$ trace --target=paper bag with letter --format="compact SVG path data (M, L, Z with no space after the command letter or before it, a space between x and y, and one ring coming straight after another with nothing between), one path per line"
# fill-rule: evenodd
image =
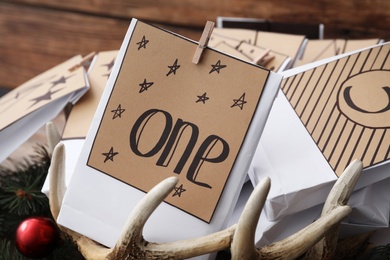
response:
M271 176L272 185L265 209L270 220L274 220L303 210L322 203L334 182L352 160L358 159L363 162L364 169L356 188L362 188L390 177L390 87L390 58L389 60L390 44L386 43L313 63L283 72L284 78L281 89L272 109L249 173L255 185L262 176Z
M153 214L145 226L144 236L151 241L169 241L197 237L217 231L226 225L246 176L248 168L281 80L281 76L263 68L237 59L209 48L204 49L200 62L196 64L191 62L198 43L180 36L133 19L130 26L103 94L62 205L58 223L87 236L107 246L112 246L116 243L124 223L132 209L153 186L170 176L177 176L180 182Z

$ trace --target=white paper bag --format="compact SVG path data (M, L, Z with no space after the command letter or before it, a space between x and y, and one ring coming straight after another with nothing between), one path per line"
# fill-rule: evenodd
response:
M83 145L94 114L95 113L103 91L112 68L118 51L104 51L95 55L88 69L87 77L90 84L90 90L75 104L74 104L69 114L63 131L61 135L61 141L64 145L65 151L65 166L66 174L65 178L66 186L68 186ZM50 176L48 175L42 188L42 192L49 196Z
M389 225L390 203L390 194L387 188L390 184L390 177L380 182L373 184L361 189L354 191L347 204L352 210L348 217L340 223L339 236L340 239L368 232L378 231L378 235L373 235L372 240L379 241L379 235L385 233ZM323 203L293 214L281 217L277 220L273 221L268 220L266 214L265 210L263 210L258 221L255 236L255 242L257 247L261 247L281 240L295 233L309 225L318 219L322 213ZM254 188L250 183L246 183L241 191L239 199L229 222L229 226L238 222L246 203ZM390 237L382 237L380 241L388 241ZM325 200L328 195L325 195Z
M55 118L64 108L68 104L74 102L88 90L89 85L84 68L80 67L71 71L70 69L79 63L82 58L78 55L40 74L9 92L0 98L0 143L2 147L8 147L0 150L0 163L4 160L24 142L49 121Z
M219 230L225 227L236 202L267 117L281 80L281 76L251 64L240 61L211 49L205 49L200 63L196 65L191 62L197 44L189 40L148 25L133 19L120 51L86 139L62 205L58 223L89 237L111 248L117 241L123 226L132 209L144 196L145 192L113 177L99 169L91 166L90 157L96 156L104 164L110 165L108 172L116 165L112 163L121 160L117 148L122 144L128 148L129 136L125 136L124 141L117 143L108 150L102 150L93 155L97 150L92 149L97 141L110 146L110 135L115 136L123 127L133 129L138 126L139 118L135 123L130 120L127 127L123 125L110 128L105 138L99 135L106 119L110 122L122 122L129 115L134 116L138 108L130 109L123 103L146 96L136 96L163 90L171 85L153 85L149 78L142 74L149 73L162 76L161 81L169 80L190 68L195 73L179 82L189 84L195 88L207 88L207 92L203 91L198 92L198 97L190 95L189 104L197 104L199 109L207 108L207 101L217 100L217 96L210 96L214 89L227 74L223 74L231 66L241 65L245 67L240 73L246 73L246 70L267 71L268 76L264 79L266 83L260 100L256 101L256 109L243 142L209 223L204 220L168 203L162 203L152 215L144 228L144 238L150 241L165 242L202 236ZM242 95L243 87L237 79L241 76L232 70L230 75L236 78L229 83L235 83L233 90L237 87L237 93L242 93L235 100L225 99L230 113L236 113L247 107L250 95ZM173 111L180 114L184 108L182 97L166 90L173 95L166 99L164 92L150 101L142 101L140 106L157 104L156 102L164 103L169 108L177 103ZM136 93L128 96L118 95L118 98L125 98L121 106L109 107L109 103L116 94L117 88L124 91L135 87ZM126 70L126 66L132 65L136 56L147 53L150 49L153 55L148 66L140 66L139 64L148 60L138 60L136 71ZM185 56L171 58L158 70L148 70L150 66L156 66L169 55L181 55L182 50L186 52ZM124 173L139 174L142 178L148 170L142 168L135 170L130 167L125 167L119 172ZM206 68L204 77L210 77L213 84L201 84L200 68ZM260 82L251 78L245 78L253 83L253 88L257 93L262 87ZM165 176L162 166L157 166L154 159L153 166L156 170L150 172ZM225 114L212 124L218 127L219 119L227 121L231 115ZM189 187L175 187L182 192L188 192ZM193 110L193 120L203 120L197 117L197 110ZM239 128L235 129L223 129L225 133L231 134ZM217 91L222 96L230 91ZM154 186L157 182L151 179L149 185ZM139 84L129 84L135 78ZM135 56L125 56L131 51ZM204 201L197 200L200 207ZM168 170L172 170L173 166L169 165ZM172 197L178 194L174 190ZM213 58L211 65L209 58ZM170 39L167 45L166 38ZM169 118L166 112L164 117ZM217 155L210 153L211 157ZM191 46L188 51L186 46Z
M283 72L285 78L278 96L273 106L249 172L250 177L255 186L263 176L269 176L273 182L266 206L266 212L269 220L275 220L284 216L296 213L322 203L331 187L348 162L358 158L363 161L364 171L355 189L359 189L380 181L390 176L389 152L390 138L390 93L389 89L390 79L388 52L390 47L389 42L362 50L320 61Z

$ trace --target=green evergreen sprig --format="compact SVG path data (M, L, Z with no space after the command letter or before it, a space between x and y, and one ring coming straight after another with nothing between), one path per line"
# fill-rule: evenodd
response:
M19 253L15 246L15 232L20 222L29 217L40 216L52 218L47 196L41 192L44 183L50 166L50 156L47 150L42 146L38 146L35 150L36 154L28 160L26 159L22 162L14 163L14 169L0 167L0 260L24 260L28 259ZM84 259L78 251L76 247L70 240L62 239L56 249L45 259L50 260Z
M374 247L371 251L367 258L367 259L371 260L375 260L390 259L390 244L386 244L388 245L383 245Z

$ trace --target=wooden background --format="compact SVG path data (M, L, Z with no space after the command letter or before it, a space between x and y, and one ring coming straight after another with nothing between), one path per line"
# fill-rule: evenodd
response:
M282 0L278 1L272 0L156 0L114 0L110 1L92 0L0 0L0 87L13 88L36 75L76 54L85 55L93 51L101 51L119 49L131 18L134 17L173 31L198 41L202 30L207 20L215 21L217 16L226 16L260 18L268 19L279 22L306 23L314 24L323 23L325 27L325 38L351 38L355 39L379 37L386 40L390 40L390 0L349 0L345 1L335 0Z

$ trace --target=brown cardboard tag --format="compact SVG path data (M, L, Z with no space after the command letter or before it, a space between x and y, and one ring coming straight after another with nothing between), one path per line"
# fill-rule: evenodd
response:
M180 180L172 193L167 197L166 202L206 222L210 222L218 202L250 125L270 72L257 66L247 63L210 49L205 49L197 66L190 61L198 45L194 42L138 21L131 36L126 52L92 146L87 165L145 192L149 190L159 182L170 176L177 176Z
M372 46L377 44L382 41L379 39L373 39L355 40L333 39L322 39L320 40L308 40L303 53L301 57L297 61L293 67L297 67L309 63L344 53L354 51Z
M90 85L90 89L75 105L72 109L67 120L62 136L63 139L85 138L86 136L100 99L110 73L115 61L118 50L102 52L97 54L94 61L88 71L88 78Z
M339 176L348 164L355 159L360 159L365 167L376 165L390 159L390 65L390 44L372 48L356 53L285 79L282 85L282 90L320 150L335 172Z
M24 117L46 105L51 102L55 102L55 100L83 89L88 86L85 80L85 70L81 67L71 72L68 69L81 61L81 56L76 56L53 68L37 76L8 93L0 99L0 131Z
M224 41L230 45L237 47L241 41L247 44L254 45L265 49L269 49L274 52L291 58L292 60L291 64L294 64L295 60L299 57L305 41L306 40L305 36L301 35L295 35L282 33L268 32L244 29L216 28L213 32L211 40L213 45L216 45L219 41Z
M276 72L284 70L285 67L289 65L290 61L290 57L284 54L273 51L269 51L269 55L273 58L263 66L268 69ZM238 51L239 51L248 56L254 60L265 51L268 49L261 47L249 44L245 42L243 42L237 47Z

